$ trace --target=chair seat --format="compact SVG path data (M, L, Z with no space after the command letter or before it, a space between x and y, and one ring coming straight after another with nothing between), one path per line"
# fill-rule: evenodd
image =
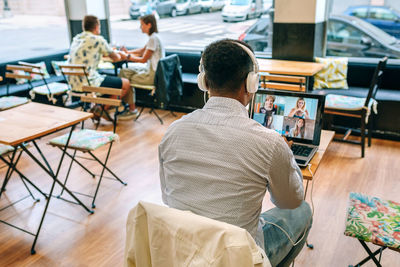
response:
M92 151L111 142L116 141L120 138L118 135L110 131L99 131L87 129L81 129L83 130L74 131L73 133L68 147L71 148L86 151ZM50 141L50 144L54 146L59 146L63 147L66 144L69 133L60 136L55 138Z
M137 84L131 84L131 87L142 89L149 90L154 90L157 88L153 85L149 85Z
M0 98L0 111L15 107L29 102L29 99L25 97L7 96Z
M3 155L14 150L14 147L8 145L0 144L0 155Z
M400 203L380 199L376 197L372 197L352 192L350 195L350 200L347 214L345 235L358 238L358 239L378 245L396 249L400 249Z
M34 93L34 94L47 95L49 94L49 90L52 95L55 95L62 94L68 91L69 89L68 85L64 83L60 83L57 82L53 83L48 84L48 89L46 85L42 85L37 87L35 87L30 91Z
M327 96L326 94L325 107L327 109L349 110L352 111L361 110L364 106L366 99L367 98L348 96L332 94L328 94ZM369 104L369 107L373 104L375 100L371 100Z

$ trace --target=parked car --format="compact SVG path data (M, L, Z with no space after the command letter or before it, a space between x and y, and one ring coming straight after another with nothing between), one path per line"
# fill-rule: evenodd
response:
M131 5L129 11L130 16L132 19L136 19L141 16L151 13L152 10L156 10L159 15L162 16L168 15L172 17L175 17L177 13L175 12L177 11L176 6L175 0L131 0Z
M199 0L176 0L176 10L178 15L183 15L197 13L201 13L202 9L202 7Z
M362 20L356 17L343 15L337 15L329 17L327 28L327 46L326 55L331 56L362 57L380 57L387 56L391 58L400 58L400 41L394 37L369 23ZM253 47L255 51L271 52L270 39L271 41L273 36L269 37L270 32L270 21L268 17L263 17L250 27L244 33L239 36L239 39L244 41Z
M384 6L352 6L347 9L344 14L358 17L372 24L386 32L391 35L395 36L396 38L400 38L400 13L394 9L390 7Z
M263 4L261 0L231 0L228 5L225 5L222 10L222 18L224 22L229 21L243 21L252 18L261 17L263 10Z
M213 11L220 10L224 7L225 3L225 1L223 0L200 0L200 4L202 5L202 11L205 12L209 12Z

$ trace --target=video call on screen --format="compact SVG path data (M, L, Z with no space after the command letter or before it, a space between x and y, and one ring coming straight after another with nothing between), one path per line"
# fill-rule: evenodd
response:
M254 116L252 118L267 128L275 130L280 134L288 137L313 140L318 101L317 99L297 97L262 94L256 94L254 104Z

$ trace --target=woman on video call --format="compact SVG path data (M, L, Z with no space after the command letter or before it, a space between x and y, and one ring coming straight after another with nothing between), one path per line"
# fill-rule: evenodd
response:
M301 118L298 118L296 122L294 127L291 130L290 128L289 137L300 138L304 138L305 134L305 119Z
M288 116L290 117L306 119L309 119L309 114L306 108L306 103L304 99L305 98L299 97L296 103L296 107L291 109L291 110Z
M265 98L264 106L260 108L260 112L264 114L265 114L264 123L263 121L263 126L268 127L266 128L272 129L273 116L276 112L277 110L275 106L274 107L275 96L271 95L267 95L266 100Z

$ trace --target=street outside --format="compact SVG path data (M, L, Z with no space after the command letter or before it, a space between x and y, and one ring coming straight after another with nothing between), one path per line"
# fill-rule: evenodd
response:
M0 47L2 48L0 54L0 61L7 61L19 58L26 58L44 55L65 49L68 49L70 42L66 17L58 16L38 16L16 15L10 18L0 18ZM162 18L158 20L159 35L166 49L199 51L213 41L224 38L238 39L239 35L243 32L256 21L256 19L233 23L222 22L221 12L212 12L193 15L179 16L174 18L168 17ZM140 31L138 20L131 20L124 17L111 17L111 32L112 44L116 46L124 45L131 47L139 47L144 45L147 40L147 36Z

